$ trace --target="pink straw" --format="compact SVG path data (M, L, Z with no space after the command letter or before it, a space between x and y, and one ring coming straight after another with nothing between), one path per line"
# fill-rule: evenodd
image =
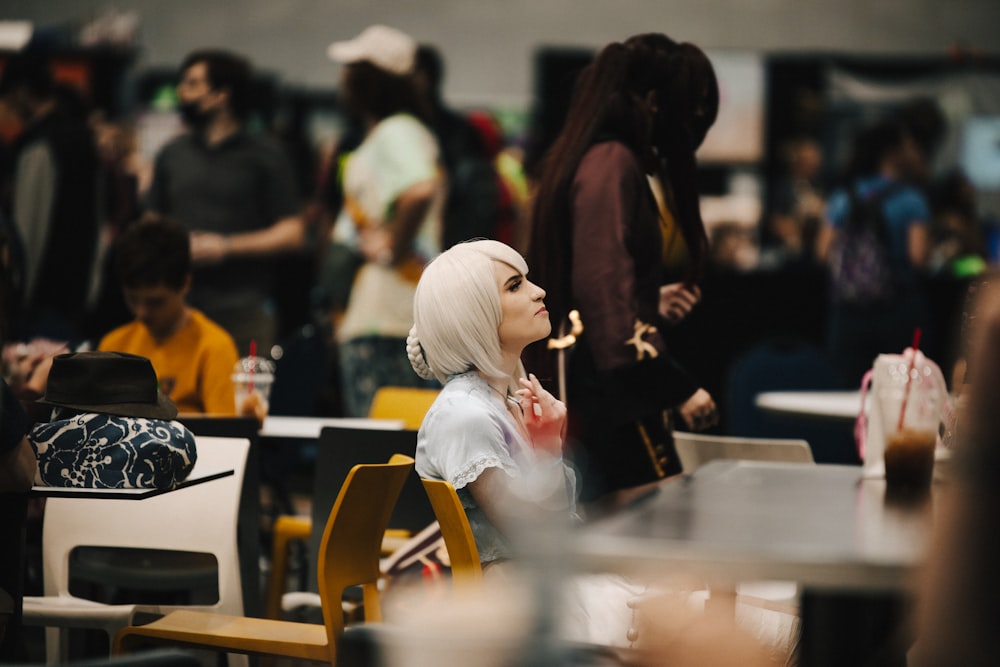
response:
M914 332L912 345L913 353L911 357L907 375L907 380L903 398L897 427L897 431L902 431L903 428L904 418L912 381L912 373L914 369L919 343L921 336L921 327L916 327Z

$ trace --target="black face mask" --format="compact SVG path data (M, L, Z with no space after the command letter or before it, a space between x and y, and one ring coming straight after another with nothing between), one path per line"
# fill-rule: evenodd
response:
M195 129L200 129L206 126L210 117L210 113L201 110L197 102L184 102L179 105L178 110L184 123L189 126Z

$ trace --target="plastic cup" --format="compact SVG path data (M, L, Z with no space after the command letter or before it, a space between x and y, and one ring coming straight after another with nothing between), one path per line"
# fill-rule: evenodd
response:
M903 366L892 383L878 393L884 440L883 451L887 489L892 492L903 492L921 494L929 491L932 478L943 397L938 388L934 386L929 368L918 366L911 370Z
M234 384L236 413L240 416L254 415L262 425L269 411L269 397L274 378L275 364L271 361L261 357L249 356L239 360L235 366L232 376Z

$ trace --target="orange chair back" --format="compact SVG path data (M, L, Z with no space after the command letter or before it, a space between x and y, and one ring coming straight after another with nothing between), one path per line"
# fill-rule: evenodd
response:
M414 460L409 456L395 454L387 464L357 465L349 472L325 526L319 553L318 582L329 643L331 664L335 664L336 641L344 629L342 602L344 590L351 586L359 585L363 587L365 622L381 621L381 609L378 592L378 582L381 575L379 567L382 540L403 485L413 468Z
M407 387L387 386L378 389L375 394L369 412L369 417L375 419L397 419L403 421L406 429L419 430L424 417L439 393L437 389Z
M438 480L421 479L439 524L451 564L453 581L456 588L464 588L478 585L482 580L482 568L475 540L466 514L455 489L450 483Z

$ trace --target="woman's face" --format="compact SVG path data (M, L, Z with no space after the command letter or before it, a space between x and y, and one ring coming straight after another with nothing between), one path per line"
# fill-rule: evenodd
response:
M519 355L525 346L548 336L552 332L548 313L543 302L545 291L529 281L515 268L505 263L494 260L494 271L500 295L501 309L501 323L498 330L501 347L504 351L514 351Z

